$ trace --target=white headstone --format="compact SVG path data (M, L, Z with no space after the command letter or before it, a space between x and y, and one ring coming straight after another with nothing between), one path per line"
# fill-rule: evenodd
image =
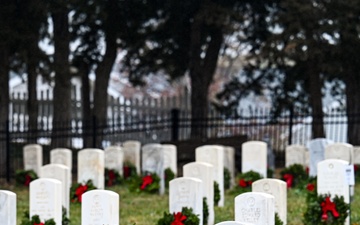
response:
M351 164L353 164L354 152L353 147L351 144L343 143L332 143L334 144L330 144L325 147L325 151L324 156L325 154L325 159L339 159L344 160L350 163Z
M242 173L245 173L251 171L257 172L264 178L268 177L267 176L267 145L265 142L259 141L248 141L242 144Z
M56 224L62 224L62 191L61 182L55 179L49 178L40 178L35 180L30 183L30 213L29 211L30 219L34 215L38 215L43 223L45 220L54 219Z
M310 159L309 166L309 176L313 177L317 176L317 164L321 161L325 159L325 157L324 150L326 146L333 143L331 140L323 138L312 139L308 144L307 147L309 150L309 161Z
M221 222L214 225L254 225L251 223L242 222L232 221L225 221Z
M360 146L355 146L353 147L354 153L354 159L353 163L359 165L360 163Z
M64 148L55 148L50 151L50 163L53 164L61 164L67 166L72 172L72 152L70 149Z
M304 167L308 166L306 164L306 154L307 150L305 146L301 145L290 145L286 147L286 162L285 166L288 167L295 164L299 164L304 166Z
M42 166L43 162L43 153L42 146L37 144L29 144L24 146L23 151L24 170L35 170L33 171L37 174L39 174L40 167Z
M17 213L16 204L16 194L13 192L5 190L0 190L0 220L2 225L16 225L17 220L16 219L16 211Z
M235 175L236 171L235 166L235 150L233 147L229 146L224 146L224 167L228 169L230 173L230 188L234 186L235 184Z
M123 157L124 153L122 148L118 146L109 146L104 150L105 156L105 168L114 170L118 172L122 177L123 174Z
M70 149L64 148L55 148L50 151L50 163L53 164L60 164L64 165L68 167L70 171L69 181L69 185L71 188L72 182L72 152Z
M215 215L214 212L214 171L213 173L214 168L212 164L201 162L190 162L192 163L188 163L183 166L183 176L186 177L190 177L197 178L201 180L203 184L203 196L206 197L206 200L208 207L209 214L208 219L208 223L206 224L210 225L214 224Z
M350 203L349 192L349 185L346 181L346 174L345 167L350 164L346 161L337 159L329 159L318 162L317 189L318 194L329 194L333 197L336 195L343 196L346 203Z
M82 195L81 216L81 225L119 225L120 216L119 214L120 208L119 203L120 199L119 194L112 191L106 190L93 190L86 192Z
M347 161L336 159L327 159L318 163L317 170L318 174L317 175L317 192L320 196L320 194L330 194L331 198L338 196L343 196L346 203L350 204L350 190L349 185L347 181L346 174L346 166L350 165ZM349 216L344 223L348 225L350 224Z
M78 152L78 183L80 183L85 184L88 180L92 180L93 183L96 188L100 189L104 189L105 181L104 175L105 171L105 167L104 155L104 151L99 149L84 149Z
M200 179L187 177L179 177L181 178L176 178L170 181L169 186L169 209L170 213L174 213L181 212L183 207L192 208L194 214L199 215L200 223L198 224L203 224L203 195L202 190L203 192L202 182Z
M257 192L248 192L238 195L235 199L235 221L251 223L255 225L275 225L275 200L274 196L265 193Z
M163 147L164 159L164 169L170 168L175 175L176 178L177 174L177 148L175 145L169 144L163 144L162 147Z
M66 209L67 215L69 218L70 208L70 191L71 185L69 184L70 170L67 166L59 164L49 164L41 167L40 172L40 177L43 178L52 178L60 181L62 186L62 204Z
M283 181L278 179L274 179L264 178L266 179L261 179L256 181L252 183L252 191L255 192L260 192L270 194L274 196L275 200L275 212L278 213L279 217L283 222L284 225L288 224L287 223L287 186L286 182Z
M218 182L220 193L220 199L218 205L220 207L224 206L225 195L224 194L224 148L223 146L215 145L206 145L198 147L195 150L195 154L196 162L204 162L212 164L214 167L214 181Z
M137 174L140 174L141 172L141 165L140 167L141 161L140 156L141 146L141 142L132 140L128 140L123 143L124 158L123 159L124 163L129 162L133 164L136 168L137 172Z
M149 144L143 145L142 150L142 173L145 174L149 172L151 173L155 173L159 176L160 180L160 188L159 192L160 194L164 194L165 190L164 169L164 159L163 148L161 144L151 143Z

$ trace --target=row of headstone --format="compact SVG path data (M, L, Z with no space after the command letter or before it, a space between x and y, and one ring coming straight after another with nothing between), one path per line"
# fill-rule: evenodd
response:
M53 218L56 224L62 224L62 202L61 197L62 187L61 182L55 179L49 178L40 178L30 182L29 214L30 218L37 214L42 222ZM83 194L82 198L81 213L81 224L106 224L119 225L119 195L113 191L103 190L92 190ZM16 225L16 194L10 191L0 190L0 220L2 225Z

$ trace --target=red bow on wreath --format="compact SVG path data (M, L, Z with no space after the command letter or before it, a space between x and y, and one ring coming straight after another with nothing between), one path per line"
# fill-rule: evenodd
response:
M292 187L293 179L294 181L294 176L291 174L284 174L283 177L285 180L287 184L288 189L289 188Z
M335 218L337 218L339 217L339 213L337 212L335 203L331 202L330 197L326 197L324 202L323 200L322 204L321 202L322 214L322 220L326 220L328 219L327 212L330 211Z
M187 217L180 212L179 212L175 214L174 212L174 221L170 224L173 225L184 225L182 221L186 220Z
M41 223L43 222L37 223L35 221L34 225L44 225L44 223Z
M25 180L24 184L25 186L29 186L29 185L31 181L31 176L27 174L25 176Z
M142 178L143 182L140 188L142 190L144 190L148 185L152 184L153 180L152 176L150 175L148 175Z
M109 170L108 173L109 179L107 184L108 186L112 186L114 181L116 177L115 172L113 170Z
M75 193L77 197L79 202L82 202L82 194L87 191L88 187L87 185L81 185L76 189Z

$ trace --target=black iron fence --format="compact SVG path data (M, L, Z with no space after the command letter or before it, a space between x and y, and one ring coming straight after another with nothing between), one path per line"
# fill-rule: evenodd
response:
M18 127L9 121L5 124L0 124L0 151L1 177L9 178L14 176L15 171L23 168L22 147L27 144L37 143L43 145L43 164L49 163L49 152L52 148L61 147L66 147L73 150L74 165L76 165L76 151L86 147L104 148L111 145L119 145L126 140L139 140L142 144L151 143L159 143L171 141L182 141L191 139L191 119L188 111L174 110L142 114L136 117L114 118L101 125L95 116L91 121L74 120L55 126L50 119L45 127L31 131L26 127ZM231 137L236 136L246 136L248 140L261 140L267 142L277 158L283 160L286 146L290 144L306 144L311 138L311 130L312 118L307 114L285 112L275 119L268 110L257 109L242 113L242 116L227 118L214 114L203 120L198 120L196 124L204 130L202 139ZM324 126L326 133L326 137L337 142L347 142L347 118L344 110L331 110L324 115ZM52 128L58 126L58 131Z

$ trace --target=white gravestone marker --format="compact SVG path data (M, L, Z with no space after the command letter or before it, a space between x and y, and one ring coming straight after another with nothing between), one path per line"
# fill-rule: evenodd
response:
M326 146L333 143L333 141L323 138L312 139L308 144L307 147L309 150L309 172L309 176L313 177L317 176L317 164L321 161L325 159L325 157L324 150Z
M335 197L335 195L344 197L344 201L349 204L350 202L350 193L349 184L347 181L346 169L349 164L347 161L336 159L328 159L322 161L318 163L317 169L318 173L317 178L317 190L318 194L330 194L331 198ZM349 224L349 219L348 217L345 224Z
M290 145L286 147L286 165L284 166L288 167L295 164L299 164L304 166L305 168L307 167L306 160L306 154L307 150L305 146L301 145Z
M151 143L147 144L142 147L142 173L145 174L148 172L152 173L156 173L159 176L160 180L160 187L159 194L164 194L165 190L164 169L163 164L164 166L164 159L163 148L161 144Z
M67 215L69 218L70 208L70 186L69 184L70 170L67 166L59 164L49 164L41 167L40 172L40 177L43 178L52 178L60 181L62 185L62 204L66 209Z
M214 224L214 216L215 218L214 209L214 175L213 177L214 171L213 173L214 168L212 164L201 162L191 162L193 163L188 163L183 166L183 176L186 177L191 177L200 179L203 183L203 196L206 197L206 200L208 207L209 214L208 219L208 225L210 225Z
M37 144L24 145L23 152L24 170L34 170L36 174L39 174L40 167L42 166L43 160L43 153L42 146Z
M267 176L267 145L265 142L259 141L248 141L242 144L242 173L245 173L251 171L257 172L264 178L268 177Z
M163 147L164 159L164 169L170 168L175 175L176 178L177 174L177 148L175 145L167 144L163 144L162 147Z
M72 183L72 152L70 149L62 148L55 148L50 151L50 163L53 164L60 164L64 165L68 167L70 171L69 182L69 187L71 187Z
M325 159L339 159L344 160L350 163L351 164L353 164L354 152L353 147L351 144L343 143L332 143L334 144L330 144L325 147L325 151L324 156L325 154Z
M120 216L119 215L120 208L119 203L120 199L119 194L112 191L106 190L93 190L84 193L82 197L81 214L81 225L119 225Z
M235 221L242 222L252 223L255 225L275 225L275 201L274 196L265 193L255 192L248 192L238 195L235 199Z
M84 149L78 152L78 183L82 183L85 184L88 180L92 180L93 183L96 188L100 189L104 189L105 181L104 175L105 171L105 168L104 151L99 149Z
M360 146L353 146L354 156L354 158L353 163L359 165L360 165Z
M123 157L124 153L122 148L118 146L109 146L104 150L105 156L105 168L114 170L118 172L122 177L123 174Z
M283 222L284 225L288 224L287 223L287 186L286 182L283 181L278 179L274 179L264 178L266 179L261 179L256 181L252 183L252 191L255 192L260 192L270 194L274 196L275 200L275 212L278 213L279 217Z
M224 160L224 150L223 146L215 145L206 145L198 147L195 150L195 154L196 162L204 162L212 164L214 167L214 181L218 182L220 193L220 199L217 205L221 207L225 205L224 204L225 197L224 196L224 164L223 166Z
M202 224L203 216L203 195L202 190L203 192L202 182L200 179L187 177L179 177L181 178L176 178L170 181L169 186L169 209L170 213L174 213L181 212L182 208L185 207L192 208L195 215L199 215L200 223L198 224Z
M228 169L230 173L230 188L235 186L235 172L236 171L235 166L235 149L232 147L228 146L224 146L224 167Z
M13 192L5 190L0 190L0 220L2 225L16 225L16 211L17 213L16 204L16 194Z
M141 147L141 143L138 141L128 140L123 143L123 149L124 153L123 160L125 163L128 162L132 163L136 168L137 175L141 173L141 165L140 167L141 162L140 155Z
M38 215L43 223L45 220L54 219L56 224L62 224L62 191L61 182L55 179L49 178L40 178L35 180L30 183L30 213L29 211L30 219L34 215Z

